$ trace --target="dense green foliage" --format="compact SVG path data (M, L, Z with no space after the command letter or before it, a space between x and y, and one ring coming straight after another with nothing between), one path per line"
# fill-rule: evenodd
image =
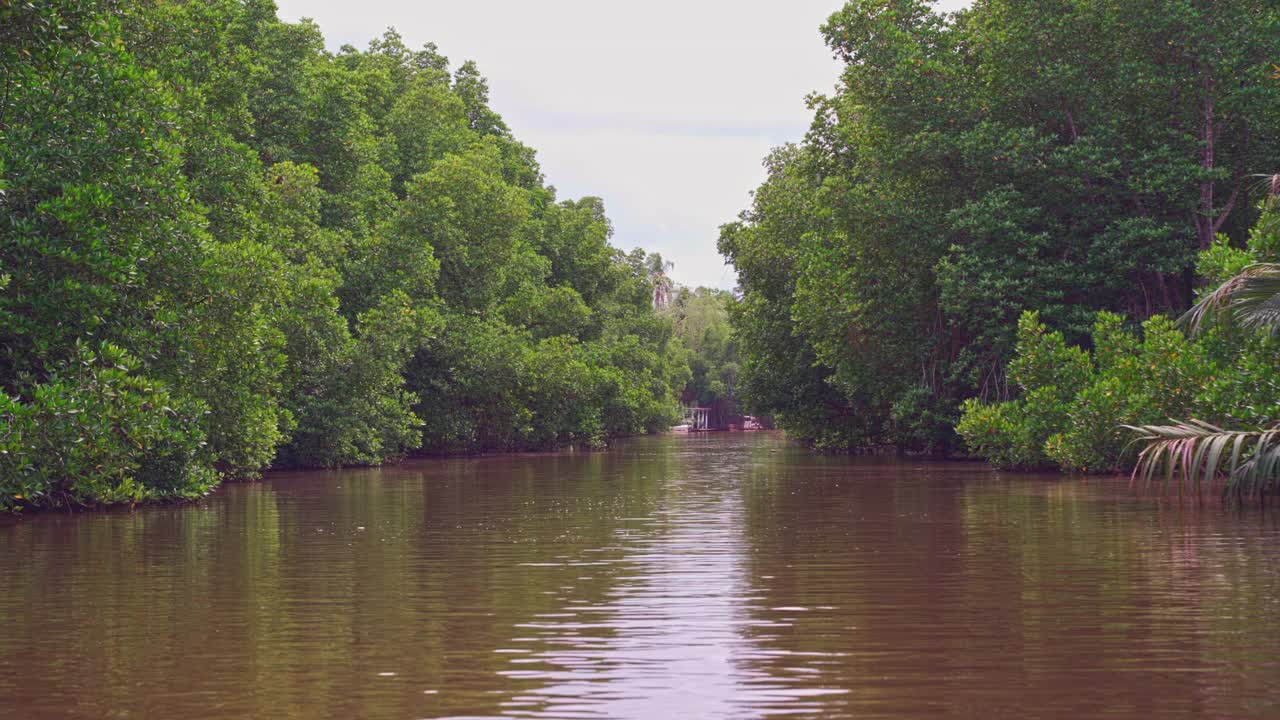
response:
M610 247L611 228L599 200L557 201L533 157L487 105L487 85L471 62L453 70L433 45L411 51L392 30L363 50L326 51L318 27L280 22L271 0L56 0L38 3L0 2L0 484L0 509L196 496L222 477L251 477L265 467L375 464L418 451L487 451L601 444L611 437L657 429L671 422L688 370L671 321L654 313L650 258Z
M1124 318L1111 313L1100 313L1091 337L1092 353L1066 345L1061 332L1049 332L1034 313L1027 313L1020 322L1017 354L1007 373L1021 395L1012 401L987 405L975 399L967 402L957 429L972 450L999 467L1053 466L1072 471L1107 471L1131 468L1142 448L1125 426L1161 427L1172 418L1188 418L1209 425L1260 433L1280 421L1280 348L1273 334L1248 325L1220 327L1189 337L1164 315L1143 322L1140 334L1125 326ZM1280 206L1269 200L1244 249L1232 248L1222 241L1201 255L1200 270L1217 284L1236 269L1274 260L1280 244ZM1206 301L1221 292L1220 288L1207 294Z
M674 318L677 335L688 353L690 373L690 379L681 397L685 405L721 409L727 413L734 413L738 396L739 356L729 314L734 302L732 294L726 291L702 287L692 289L681 287L675 293L666 311Z
M1270 195L1263 205L1263 214L1244 251L1219 241L1212 249L1201 254L1200 272L1219 285L1204 293L1196 306L1183 317L1182 322L1195 335L1213 327L1232 340L1263 345L1264 352L1245 355L1225 378L1212 377L1216 403L1204 417L1218 417L1218 424L1193 418L1170 424L1168 420L1128 427L1144 446L1133 475L1150 486L1162 478L1165 490L1176 480L1179 488L1189 486L1197 491L1224 476L1223 493L1241 497L1272 495L1280 485L1280 381L1275 344L1280 331L1280 174L1267 177Z
M720 248L738 268L744 298L733 314L743 362L741 391L752 408L774 414L785 429L819 447L850 450L890 445L909 450L944 451L960 447L953 427L966 398L1022 403L972 413L961 430L975 442L985 428L1004 428L1005 441L980 446L1006 464L1033 465L1048 462L1048 436L1062 432L1072 412L1081 422L1115 402L1113 421L1184 408L1173 398L1153 404L1123 388L1127 372L1104 361L1067 348L1092 341L1136 347L1098 349L1132 358L1174 350L1174 330L1154 319L1140 337L1112 318L1093 331L1100 310L1141 322L1164 313L1180 314L1194 300L1196 253L1211 249L1218 236L1239 247L1254 219L1251 176L1280 168L1280 85L1271 78L1280 38L1280 8L1247 0L977 0L966 11L942 16L922 0L851 0L823 26L824 37L846 67L836 94L810 100L816 116L804 143L779 149L766 160L768 178L739 222L724 227ZM1098 469L1115 461L1110 428L1097 437L1067 434L1052 444L1055 463ZM1019 376L1026 368L1008 367L1021 346L1023 353L1067 354L1074 365L1059 370L1088 374L1089 400L1077 407L1075 379ZM1017 333L1018 319L1029 310L1039 314ZM1061 333L1033 332L1036 321ZM1223 353L1197 344L1186 352Z

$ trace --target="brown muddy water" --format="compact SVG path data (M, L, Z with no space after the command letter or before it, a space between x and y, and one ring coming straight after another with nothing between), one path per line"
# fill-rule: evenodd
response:
M1114 718L1280 718L1280 524L1275 513L1131 497L1123 481L997 474L977 464L814 457L772 433L640 438L606 453L422 461L385 469L273 475L264 483L229 486L198 505L100 514L48 514L0 524L0 718L356 718L406 720L449 717L618 718Z

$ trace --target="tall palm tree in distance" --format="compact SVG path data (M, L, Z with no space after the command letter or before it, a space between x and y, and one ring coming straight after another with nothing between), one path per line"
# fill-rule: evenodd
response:
M660 254L653 253L648 256L648 271L654 294L653 298L654 308L659 311L663 310L670 304L674 290L674 282L668 274L674 269L674 262L664 261Z

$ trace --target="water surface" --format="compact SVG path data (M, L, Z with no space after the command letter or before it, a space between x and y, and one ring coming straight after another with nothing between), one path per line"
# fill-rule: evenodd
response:
M196 506L0 520L0 718L431 718L454 717L615 718L1080 718L1280 718L1280 527L1274 513L1131 497L1122 481L996 474L976 464L813 456L769 433L645 438L602 453L418 461L385 469L273 475L264 483L229 486Z

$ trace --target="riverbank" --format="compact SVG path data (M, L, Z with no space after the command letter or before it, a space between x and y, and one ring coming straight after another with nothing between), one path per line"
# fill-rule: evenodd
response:
M25 497L0 498L0 510L7 508L7 512L0 512L0 518L13 517L50 512L85 513L170 505L178 506L198 503L222 487L231 484L250 484L268 481L274 476L302 473L321 473L368 469L390 468L419 461L500 457L533 457L551 455L607 452L611 448L607 445L600 447L567 445L559 448L523 451L481 450L458 452L420 453L401 459L373 465L368 464L321 468L265 467L258 477L221 478L198 496L180 495L145 497L118 502L77 503L66 499L51 505L24 505ZM614 438L611 444L637 438L669 433L652 433Z

